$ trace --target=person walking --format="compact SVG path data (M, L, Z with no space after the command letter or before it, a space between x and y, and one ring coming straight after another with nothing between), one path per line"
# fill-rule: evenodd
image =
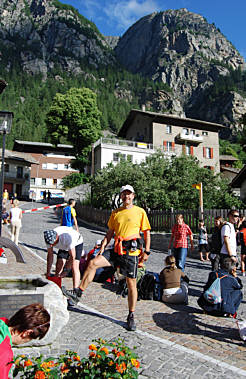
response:
M99 251L97 257L90 261L79 287L71 291L63 287L63 294L77 304L83 292L93 280L96 270L101 267L107 267L112 266L115 268L120 267L120 273L126 277L128 292L128 301L129 313L127 319L127 329L131 331L137 330L134 318L134 313L137 300L137 292L136 281L139 255L143 255L143 260L146 262L150 254L150 225L145 210L133 204L135 192L131 185L125 185L120 190L120 197L123 203L121 207L112 212L108 222L108 230L103 240ZM145 247L144 251L140 250L141 243L140 236L140 232L144 232ZM115 241L113 249L105 249L110 242L114 235Z
M17 199L16 198L13 202L13 206L10 210L10 214L11 232L11 236L12 242L13 240L18 247L19 234L20 230L20 229L22 225L21 221L22 217L22 209L19 208L19 200Z
M75 229L79 232L77 220L76 216L76 212L74 208L76 204L75 200L73 199L69 199L68 204L63 210L62 212L61 221L61 226L66 226L71 227L75 226Z
M179 268L183 271L184 271L185 265L188 249L188 244L187 237L189 236L191 246L191 250L193 250L193 236L190 227L186 224L184 222L183 215L179 213L176 217L176 223L173 227L171 236L168 247L168 250L170 250L173 241L173 254L176 260L177 266Z
M9 198L9 194L7 190L8 189L4 189L3 196L3 203L5 206L8 202Z
M222 247L220 253L221 254L221 258L220 263L222 263L224 259L230 257L233 261L237 262L237 247L235 226L237 225L239 218L239 212L236 210L230 210L228 214L228 217L229 221L225 223L224 224L221 229L221 239Z
M73 283L73 288L78 288L80 280L80 275L79 264L83 249L83 237L77 231L70 227L64 226L60 226L52 230L48 230L44 231L44 239L46 243L47 247L48 256L47 257L47 268L46 277L49 277L51 273L51 269L53 261L53 248L55 247L67 254L64 260L66 262L65 267L61 269L61 273L57 276L65 277L72 267Z
M51 197L51 193L48 189L47 195L47 199L49 205L50 203Z

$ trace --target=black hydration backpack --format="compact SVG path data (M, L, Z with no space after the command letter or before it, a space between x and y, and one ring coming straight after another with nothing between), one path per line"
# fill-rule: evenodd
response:
M225 223L222 227L222 228L216 228L214 232L212 234L210 250L212 254L213 253L219 254L223 245L221 237L221 233L222 229L224 225L229 225L231 231L231 226L227 223Z
M152 272L147 272L139 281L137 285L138 293L138 300L155 300L160 301L162 296L162 289L159 278L159 274Z

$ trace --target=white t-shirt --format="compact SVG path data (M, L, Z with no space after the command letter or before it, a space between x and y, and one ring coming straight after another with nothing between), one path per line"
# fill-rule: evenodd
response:
M222 228L221 231L221 241L222 243L221 254L225 254L228 255L228 253L224 240L224 236L230 237L229 238L229 243L233 257L237 255L237 251L236 234L234 226L232 223L227 222Z
M11 218L11 222L20 220L20 216L22 212L23 211L19 208L18 207L14 208L11 208L10 211Z
M59 239L58 243L54 246L55 248L67 251L71 250L71 249L80 244L83 243L83 239L82 235L75 230L70 227L64 226L60 226L54 229L57 233L59 237ZM47 244L47 249L51 246Z

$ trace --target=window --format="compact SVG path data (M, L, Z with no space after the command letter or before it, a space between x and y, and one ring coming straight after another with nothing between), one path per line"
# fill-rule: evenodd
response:
M166 132L167 134L171 134L172 133L172 129L171 125L166 125Z
M57 179L53 179L53 184L56 185L57 185Z
M4 170L5 172L9 172L9 164L4 164Z
M190 134L194 136L196 135L196 131L193 129L191 129Z
M53 169L57 170L58 168L58 164L53 164Z
M42 165L42 169L47 169L47 163L43 163Z
M127 155L127 161L132 162L133 162L133 155Z
M191 147L189 146L185 146L185 149L186 155L191 155Z
M69 164L64 164L64 169L67 170L69 169Z
M182 130L182 134L187 135L189 135L189 129L187 128L183 128Z
M35 178L30 178L30 185L35 185Z
M44 185L45 187L46 183L46 178L42 178L42 185Z
M208 136L208 132L207 131L203 131L202 134L202 136Z
M119 153L113 153L113 160L114 162L118 162L119 160Z
M189 155L193 156L194 154L194 147L189 145L183 145L183 154L188 155Z
M19 166L17 166L17 178L23 178L23 167Z
M212 159L213 157L213 148L205 147L203 147L203 157L208 159Z

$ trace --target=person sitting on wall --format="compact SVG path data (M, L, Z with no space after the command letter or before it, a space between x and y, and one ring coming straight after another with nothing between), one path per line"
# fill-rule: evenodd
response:
M42 339L48 331L50 327L50 316L47 310L39 303L28 305L22 308L13 315L9 320L5 318L0 318L0 375L1 379L7 379L13 362L13 356L12 345L18 345L23 344L33 339Z

